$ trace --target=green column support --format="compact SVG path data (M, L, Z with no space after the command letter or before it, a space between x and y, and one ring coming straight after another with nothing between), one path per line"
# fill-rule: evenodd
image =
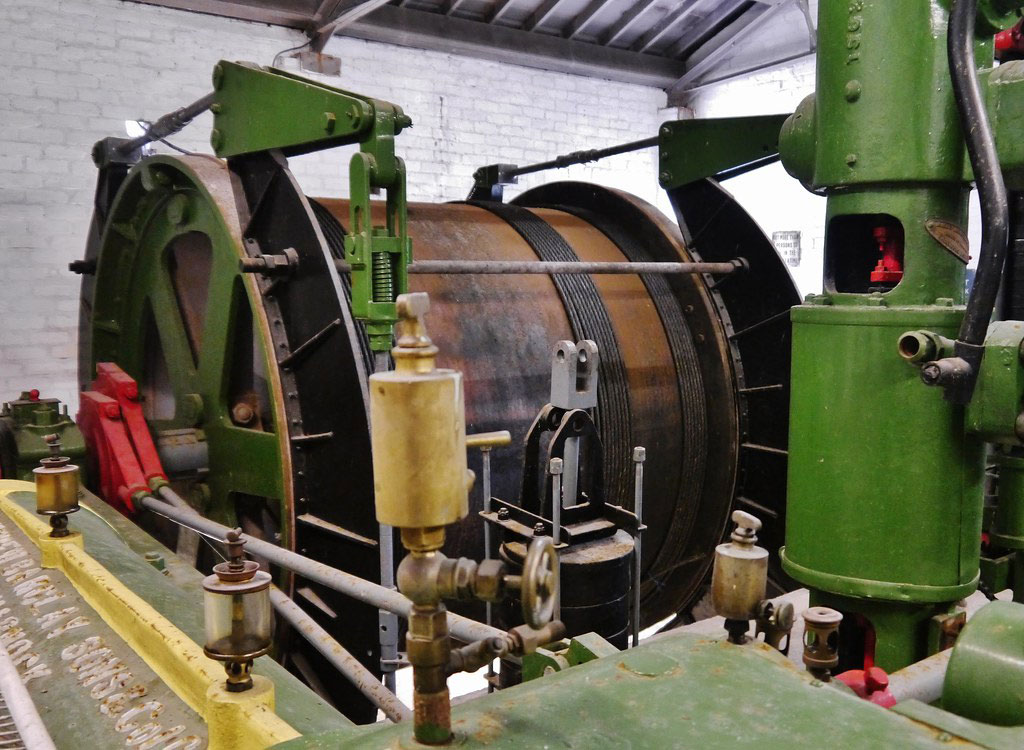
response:
M788 171L811 189L828 194L824 292L792 311L793 349L786 543L781 555L786 572L812 589L812 601L841 609L851 622L864 617L876 631L875 663L892 671L927 655L934 617L950 613L958 600L974 591L978 582L983 483L983 441L965 429L965 412L920 382L918 370L901 359L896 344L902 332L923 329L954 339L963 314L965 265L967 260L965 149L949 78L946 51L947 2L943 0L855 0L820 3L816 93L803 102L783 127L778 148ZM874 233L879 226L902 239L902 277L898 283L872 282L869 275L881 254ZM979 23L979 61L991 59L991 23ZM1000 24L1010 20L985 3L985 13Z

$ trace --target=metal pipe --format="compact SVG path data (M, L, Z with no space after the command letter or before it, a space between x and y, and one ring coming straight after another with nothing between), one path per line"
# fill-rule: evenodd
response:
M162 116L148 128L148 132L122 144L116 150L121 154L126 156L152 142L165 138L178 132L190 123L195 117L204 112L213 105L215 93L211 92L190 104Z
M562 488L561 480L563 468L563 460L557 457L551 459L549 463L549 470L552 480L552 534L556 550L560 540L561 525L560 521ZM556 582L556 594L553 620L560 620L560 557L556 552L555 576Z
M645 448L639 446L634 448L633 459L635 469L634 488L634 511L637 521L637 531L634 535L633 607L632 616L632 646L637 646L639 642L640 624L640 591L642 558L641 553L641 535L643 488L643 466L646 456Z
M946 649L889 675L889 691L898 703L904 701L914 699L928 704L938 700L941 696L952 649Z
M555 274L692 274L701 273L721 275L744 269L747 265L745 259L739 258L725 262L646 262L572 261L568 262L546 261L476 261L454 260L425 260L415 261L408 265L407 272L411 274L501 274L505 275L532 274L550 275ZM335 259L335 268L342 273L351 273L351 265L344 261Z
M382 608L378 615L380 655L380 661L384 685L393 693L396 688L396 679L395 672L398 662L398 623L395 614ZM388 589L396 591L395 580L394 553L394 531L392 526L385 524L379 524L379 549L380 585ZM390 357L388 352L375 352L374 357L375 372L387 372L390 368Z
M378 681L375 675L330 635L290 598L273 585L270 590L270 597L275 610L299 632L333 666L351 682L361 693L383 712L388 719L395 722L409 720L412 715L411 710L406 706L389 690Z
M413 606L411 601L398 592L313 560L250 535L243 534L247 551L309 580L344 594L371 606L408 618ZM177 508L152 496L147 495L140 498L137 504L172 521L212 538L222 540L230 528L190 511ZM504 631L453 613L448 613L449 630L454 637L468 643L480 639L506 635Z
M22 681L21 676L5 648L0 645L0 694L10 714L24 747L34 750L56 750L55 745L40 716L36 706Z
M484 513L490 512L491 504L491 469L490 456L492 448L490 444L481 446L482 466L482 475L483 509ZM484 537L484 560L491 560L491 531L490 524L485 521L483 525ZM487 662L487 670L488 694L494 691L493 679L494 675L493 658ZM486 624L491 625L493 621L492 603L488 600L485 604L485 618Z

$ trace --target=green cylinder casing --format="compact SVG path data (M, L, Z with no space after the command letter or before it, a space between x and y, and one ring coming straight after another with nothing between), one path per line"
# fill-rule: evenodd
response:
M895 346L901 332L921 328L954 337L962 312L959 308L924 308L848 307L805 305L792 309L793 346L786 544L782 554L784 570L806 586L844 596L923 603L954 601L973 592L978 578L983 469L981 444L964 434L962 409L944 401L940 390L921 386L917 369L901 360Z

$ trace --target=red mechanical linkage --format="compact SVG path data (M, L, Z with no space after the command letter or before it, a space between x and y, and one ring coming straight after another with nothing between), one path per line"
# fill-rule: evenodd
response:
M879 252L883 255L870 275L870 281L876 283L897 283L902 279L903 273L902 263L903 259L903 248L895 232L884 226L878 226L873 229L873 236L879 247Z
M137 383L117 365L113 363L98 363L97 368L97 378L92 385L92 389L115 399L120 407L123 420L147 482L157 478L166 482L167 480L139 401Z
M97 367L97 377L90 390L82 393L80 409L77 420L89 449L94 477L98 478L100 493L106 501L127 515L135 512L133 498L136 494L150 492L154 483L163 483L167 480L144 418L138 398L138 387L134 380L113 363L99 363Z
M861 698L886 708L890 708L896 704L896 699L888 689L889 677L885 671L879 667L872 666L864 670L849 670L836 676L836 679L844 683Z

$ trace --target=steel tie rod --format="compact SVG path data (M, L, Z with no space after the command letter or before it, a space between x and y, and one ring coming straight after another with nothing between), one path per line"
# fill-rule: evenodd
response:
M411 274L498 274L502 275L533 274L545 275L562 274L708 274L720 275L747 269L748 265L745 259L739 258L723 262L648 262L532 261L450 260L416 260L408 265L407 272ZM340 273L351 273L350 263L336 259L335 266Z
M373 607L386 610L407 619L412 611L412 602L398 591L389 589L247 534L242 534L248 552L308 579ZM183 509L146 494L138 500L138 505L206 536L219 540L223 539L230 528L199 515L195 511ZM505 631L449 612L447 616L449 631L456 638L467 643L489 638L506 635ZM169 487L162 487L157 491L161 496L176 495Z
M276 611L306 638L309 643L329 662L340 672L345 675L356 688L385 714L388 719L395 722L411 720L413 712L399 700L392 691L377 680L376 676L343 647L322 627L289 597L276 587L271 587L270 595L272 603Z
M379 682L374 674L369 670L288 596L275 586L271 586L270 597L274 609L287 621L343 675L390 720L396 722L410 719L413 712L394 695L394 689ZM203 518L187 502L168 487L163 487L159 492L163 498L176 508L194 518ZM183 524L179 527L183 530L188 528Z

